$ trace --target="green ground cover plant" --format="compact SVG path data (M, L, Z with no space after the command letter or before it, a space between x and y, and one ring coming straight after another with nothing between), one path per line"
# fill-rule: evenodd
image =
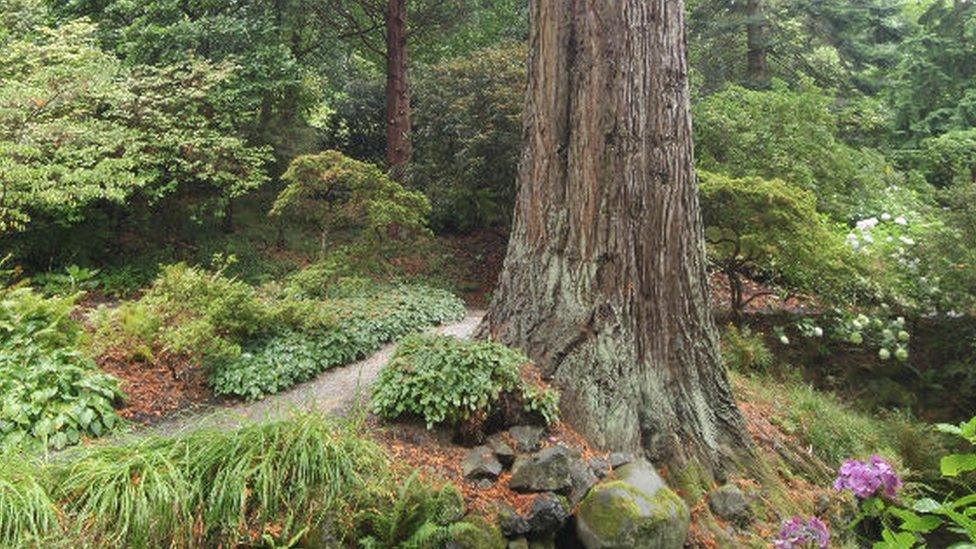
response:
M445 290L410 285L382 286L353 281L344 292L348 297L324 301L298 301L304 304L312 304L318 314L334 319L332 325L314 327L303 331L291 330L248 346L236 361L216 367L211 374L211 384L218 394L254 399L279 392L333 367L344 365L373 353L382 345L427 327L462 318L464 314L464 303Z
M79 350L81 328L78 322L70 318L78 296L46 298L28 287L6 287L0 291L0 449L19 445L60 448L77 443L84 437L99 437L119 423L113 405L122 398L117 381L97 368L94 362Z

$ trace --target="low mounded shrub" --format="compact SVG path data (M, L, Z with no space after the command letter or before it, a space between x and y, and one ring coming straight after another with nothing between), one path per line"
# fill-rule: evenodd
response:
M114 408L114 403L122 398L117 381L97 368L93 361L78 350L81 329L79 324L70 318L77 296L66 298L47 298L26 287L0 289L0 447L35 446L61 448L79 442L83 436L97 437L114 427L118 421Z
M224 276L222 268L212 272L181 263L165 267L149 289L138 301L128 302L115 309L102 308L92 317L96 328L93 339L94 353L100 354L109 350L126 350L132 354L131 359L150 359L158 353L190 356L208 365L236 359L240 354L240 342L268 333L273 327L273 316L269 306L260 299L255 289L247 283Z
M429 428L439 424L455 425L468 420L477 415L487 417L496 412L507 413L508 403L515 402L527 413L549 423L556 421L558 397L554 391L526 381L522 374L522 368L530 363L521 353L496 343L477 341L463 341L447 336L417 335L404 339L389 362L382 371L373 389L372 410L379 415L392 419L406 415L422 418Z

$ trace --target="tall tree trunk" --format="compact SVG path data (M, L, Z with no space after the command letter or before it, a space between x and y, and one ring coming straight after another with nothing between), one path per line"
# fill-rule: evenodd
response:
M729 455L747 444L742 419L729 390L707 297L703 235L693 168L683 13L681 0L536 0L531 3L531 49L524 126L524 144L513 230L499 286L479 333L526 351L563 390L561 408L565 418L601 447L641 451L658 463L675 465L696 462L715 473Z
M410 102L407 61L406 0L389 0L386 13L387 49L386 117L387 129L386 134L387 140L386 157L391 173L396 179L401 175L404 165L410 161L412 151L409 136L411 127L410 120Z
M747 0L746 9L747 55L747 78L750 84L756 86L761 86L766 84L768 77L768 70L766 58L765 23L765 13L763 7L762 0Z

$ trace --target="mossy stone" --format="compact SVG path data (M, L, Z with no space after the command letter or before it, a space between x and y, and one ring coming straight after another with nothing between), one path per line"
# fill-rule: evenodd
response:
M691 516L684 502L666 486L649 463L639 460L616 471L605 481L593 487L581 503L577 514L576 527L578 537L587 549L682 549L687 535Z
M491 523L482 516L470 514L460 523L472 525L472 528L466 528L453 539L447 546L452 549L506 549L508 544L499 527Z

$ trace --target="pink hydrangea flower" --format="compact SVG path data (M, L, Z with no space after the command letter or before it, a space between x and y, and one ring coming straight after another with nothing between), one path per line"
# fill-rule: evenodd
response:
M902 486L902 481L887 461L874 454L868 461L846 460L839 469L834 485L835 490L851 490L858 499L865 499L878 495L879 489L885 497L893 498Z
M829 545L829 532L824 522L814 516L805 522L800 516L795 516L784 522L779 533L775 539L773 545L775 549L807 549L811 548L822 549L827 549Z

